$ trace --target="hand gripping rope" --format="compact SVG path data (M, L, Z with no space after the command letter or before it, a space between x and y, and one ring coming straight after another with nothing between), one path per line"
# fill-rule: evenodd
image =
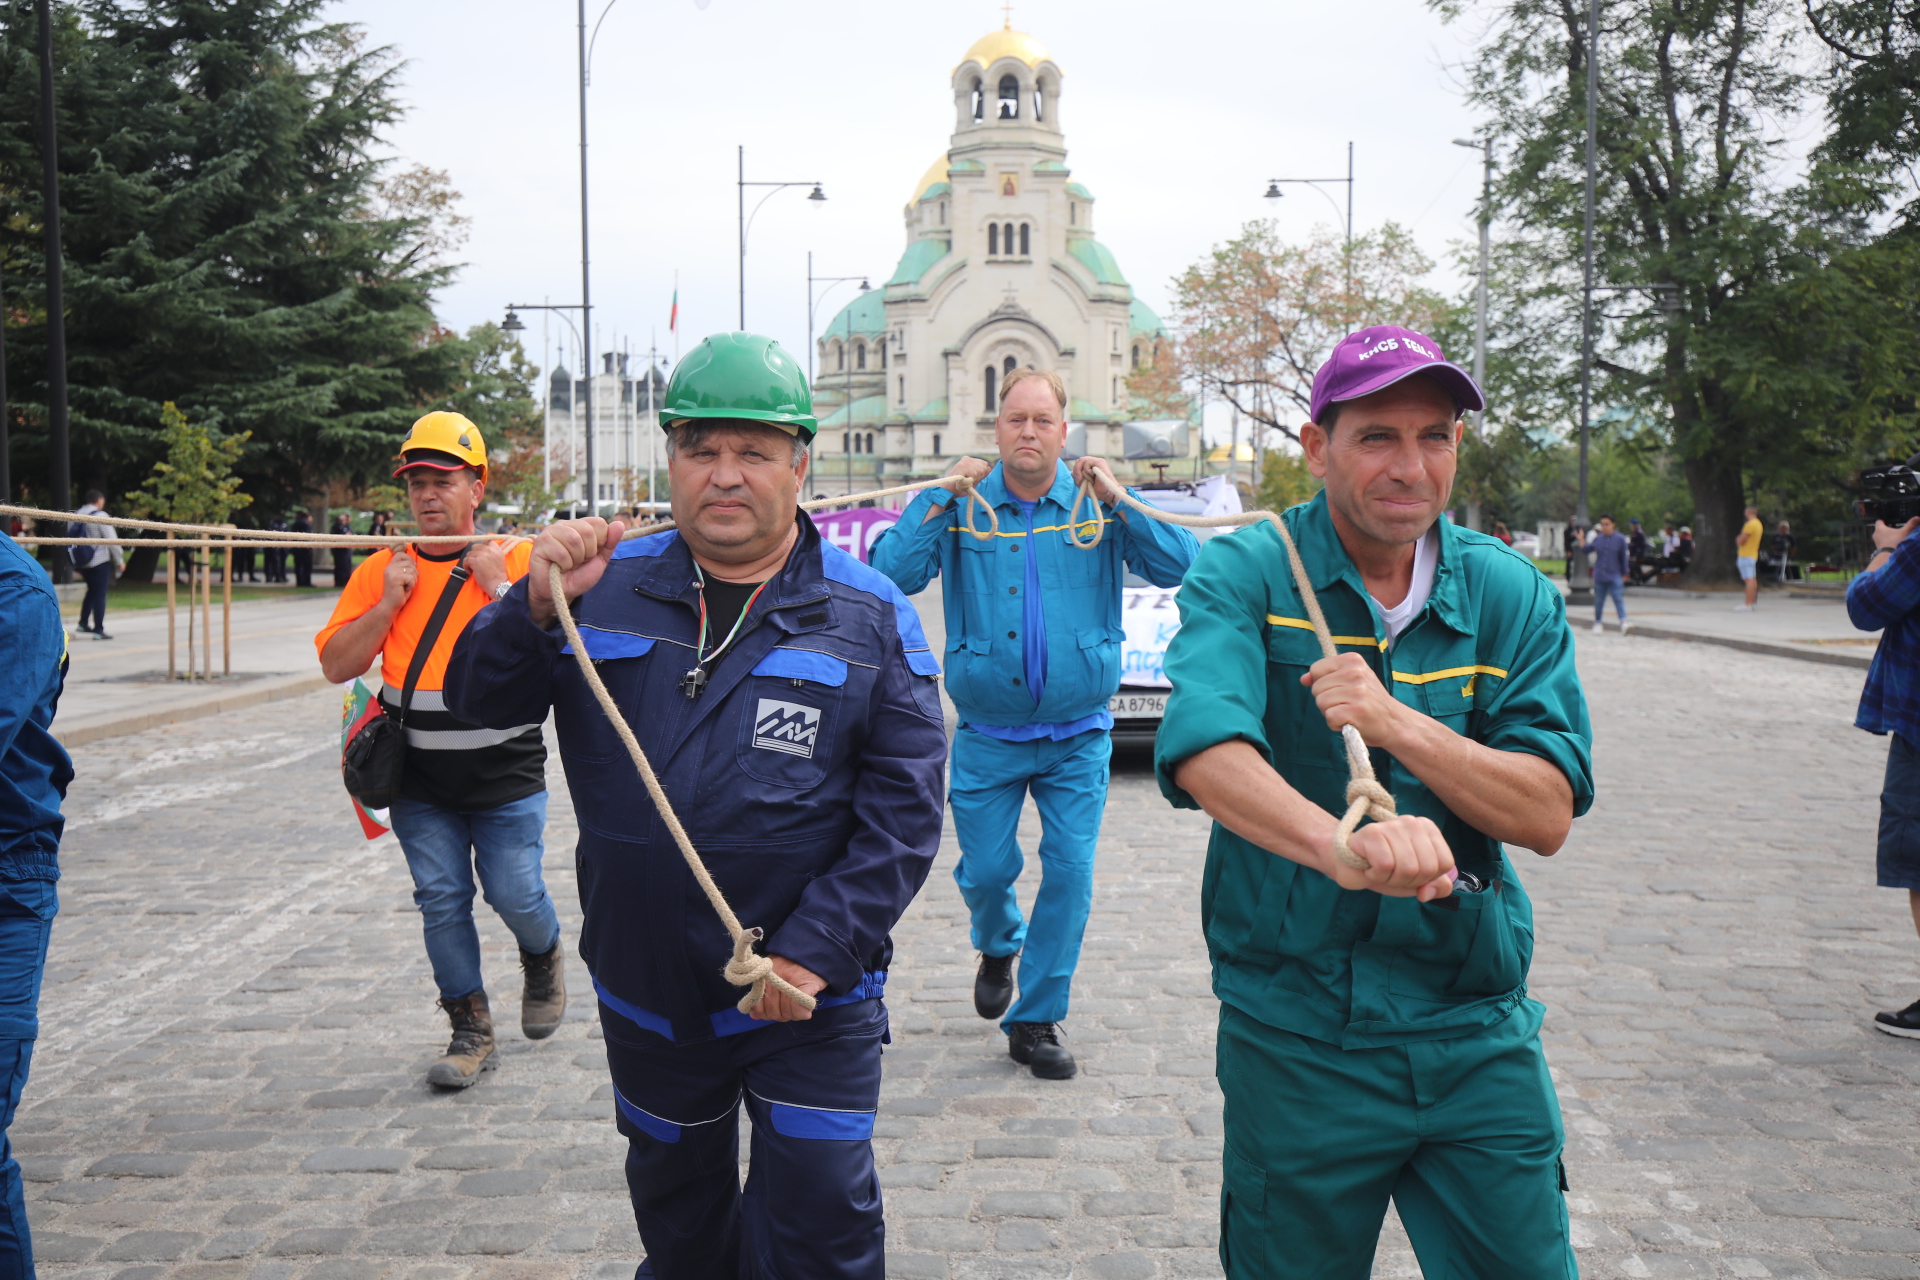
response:
M1284 544L1295 585L1308 614L1323 657L1331 659L1338 653L1302 558L1282 518L1269 510L1210 516L1195 516L1163 511L1140 501L1122 489L1118 496L1125 505L1156 521L1194 528L1214 528L1246 525L1270 520ZM1341 730L1351 774L1346 791L1348 806L1336 829L1331 846L1337 858L1350 869L1367 870L1371 864L1350 849L1349 839L1364 817L1380 821L1396 816L1395 799L1377 780L1365 744L1357 728L1348 723ZM1067 538L1076 549L1091 550L1100 544L1108 519L1089 480L1081 484L1069 514ZM1093 532L1083 541L1079 535L1081 503L1091 502L1095 515L1087 521Z

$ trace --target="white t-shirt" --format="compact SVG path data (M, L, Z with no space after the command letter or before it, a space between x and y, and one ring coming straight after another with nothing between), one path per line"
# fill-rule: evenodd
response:
M1388 633L1389 647L1426 604L1431 594L1437 567L1437 529L1431 529L1416 543L1410 588L1406 596L1398 605L1390 607L1369 595L1369 600L1380 616Z

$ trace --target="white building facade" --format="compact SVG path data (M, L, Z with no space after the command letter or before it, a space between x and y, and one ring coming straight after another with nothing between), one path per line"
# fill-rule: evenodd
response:
M958 455L995 456L992 425L1005 375L1020 366L1057 370L1067 386L1075 450L1120 460L1129 454L1127 376L1151 358L1163 325L1134 295L1111 252L1095 238L1095 197L1071 176L1061 126L1061 70L1038 41L1009 27L975 43L950 78L956 121L948 151L927 170L904 211L907 246L889 281L843 308L818 336L814 401L821 420L814 470L816 491L830 494L942 473ZM1163 430L1155 456L1186 456L1198 432L1180 429L1170 447Z

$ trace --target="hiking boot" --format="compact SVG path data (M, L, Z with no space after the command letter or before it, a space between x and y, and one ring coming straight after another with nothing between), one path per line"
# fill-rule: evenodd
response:
M1888 1034L1908 1038L1920 1039L1920 1000L1897 1012L1880 1012L1875 1015L1874 1024L1876 1029Z
M554 946L543 955L520 950L520 962L524 976L521 1022L523 1033L528 1039L541 1039L552 1035L561 1023L567 1002L561 941L557 939Z
M1042 1079L1061 1080L1073 1078L1077 1073L1077 1065L1071 1053L1061 1044L1057 1023L1009 1023L1009 1054L1015 1062L1029 1066L1034 1076Z
M1012 1000L1014 991L1013 966L1018 953L1001 957L981 955L974 991L974 1005L979 1016L986 1019L997 1019L1006 1011Z
M453 1032L446 1054L430 1066L427 1077L429 1084L450 1088L464 1088L473 1085L483 1070L491 1070L497 1065L493 1060L495 1042L487 997L483 988L453 1001L443 998L437 1002L449 1014Z

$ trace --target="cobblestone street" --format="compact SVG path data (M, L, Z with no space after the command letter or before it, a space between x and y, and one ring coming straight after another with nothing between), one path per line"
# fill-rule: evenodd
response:
M460 1280L469 1277L629 1277L638 1258L602 1052L577 959L568 1021L551 1041L520 1038L512 937L482 908L488 979L503 1036L500 1068L462 1095L430 1093L421 1074L445 1044L398 846L359 838L337 781L337 694L316 694L80 747L37 1058L15 1129L43 1275L108 1280ZM1556 859L1514 854L1539 916L1534 979L1567 1118L1575 1236L1586 1277L1920 1277L1919 1043L1879 1036L1866 1020L1920 996L1920 956L1901 894L1873 889L1872 847L1884 743L1849 727L1861 672L1699 645L1585 634L1577 637L1597 729L1601 800ZM1068 1032L1084 1069L1074 1082L1042 1083L1011 1066L1001 1037L971 1012L972 955L947 849L905 922L888 988L893 1029L879 1137L894 1276L1144 1278L1216 1275L1219 1096L1212 1079L1212 1002L1197 915L1206 820L1163 804L1143 757L1117 764L1090 931ZM547 870L570 945L578 933L570 814L556 760ZM1403 1236L1390 1229L1375 1274L1419 1276Z

